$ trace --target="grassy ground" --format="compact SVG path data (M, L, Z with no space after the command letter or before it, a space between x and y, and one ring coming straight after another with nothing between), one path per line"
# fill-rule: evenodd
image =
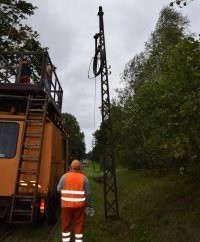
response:
M190 184L183 182L183 177L179 177L172 175L162 177L154 176L146 171L139 171L117 170L117 177L120 214L120 218L116 220L104 219L103 185L94 181L93 177L99 175L99 169L93 170L93 167L89 167L85 171L90 180L92 193L93 206L95 210L95 217L87 217L84 236L84 241L89 242L175 242L200 242L200 193L199 188L191 186ZM15 240L6 240L8 241L44 241L42 234L43 228L38 227L29 231L23 232L23 239L17 240L15 234ZM61 241L61 231L59 223L52 235L50 241L54 242Z
M163 177L154 176L146 171L139 171L117 170L118 192L119 197L120 217L118 220L104 220L103 193L103 185L94 181L91 177L99 175L98 170L94 171L91 166L86 172L90 179L93 198L93 205L96 212L94 217L87 217L84 237L85 241L92 242L173 242L200 242L200 193L198 189L184 182L182 176L178 177L174 175L170 175ZM61 231L58 228L52 241L56 241L55 239Z

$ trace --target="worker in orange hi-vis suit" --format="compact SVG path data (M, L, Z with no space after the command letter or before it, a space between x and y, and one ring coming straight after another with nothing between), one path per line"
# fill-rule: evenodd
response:
M85 217L85 211L86 207L91 207L91 199L90 186L89 182L87 178L81 171L81 163L77 160L73 160L71 164L71 170L63 175L60 180L57 186L57 190L61 195L61 204L62 226L62 242L66 242L70 241L71 234L71 230L72 222L74 226L75 242L83 242L83 233Z

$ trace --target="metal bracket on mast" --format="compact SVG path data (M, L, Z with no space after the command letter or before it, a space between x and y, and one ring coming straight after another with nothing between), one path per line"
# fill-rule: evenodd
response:
M118 198L116 180L116 175L114 155L113 141L112 132L112 127L110 107L109 87L108 78L108 72L106 54L105 39L104 30L103 13L102 8L100 5L98 14L99 18L99 32L94 36L95 40L95 54L93 64L93 70L95 77L101 74L101 91L102 105L101 109L102 115L103 144L103 160L104 182L104 202L105 216L106 218L111 217L119 217L118 208Z

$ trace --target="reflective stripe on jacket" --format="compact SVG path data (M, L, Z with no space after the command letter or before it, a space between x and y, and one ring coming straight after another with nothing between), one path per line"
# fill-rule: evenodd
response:
M74 172L70 172L65 174L65 184L62 190L61 191L61 201L62 207L71 207L73 208L85 206L85 202L86 198L85 199L84 182L84 176L82 173Z

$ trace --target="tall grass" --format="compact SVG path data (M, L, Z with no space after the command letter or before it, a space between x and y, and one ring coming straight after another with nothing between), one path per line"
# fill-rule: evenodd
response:
M100 242L116 242L120 241L127 242L138 242L142 241L149 242L179 242L200 241L200 206L198 202L200 199L200 193L197 188L190 184L185 183L182 178L174 174L169 175L162 177L155 176L146 171L130 171L125 169L117 170L117 178L119 202L119 208L120 218L117 220L104 219L103 185L95 182L92 178L94 174L89 166L87 170L90 178L93 197L93 205L96 211L95 217L87 218L85 233L85 241Z

